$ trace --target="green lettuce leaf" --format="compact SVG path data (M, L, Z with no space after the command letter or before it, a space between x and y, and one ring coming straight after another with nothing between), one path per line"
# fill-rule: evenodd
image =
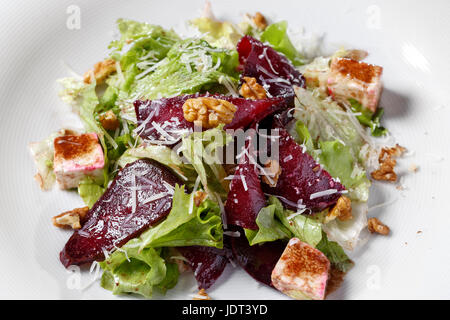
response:
M287 21L280 21L282 22L275 23L268 26L261 35L261 42L267 42L276 50L284 54L295 66L299 66L305 63L304 57L299 53L290 40L287 34Z
M368 109L363 107L361 103L360 103L354 99L349 99L349 101L351 108L354 113L362 113L356 117L361 124L370 128L372 135L376 137L382 136L387 134L387 129L381 126L380 121L382 116L384 112L383 108L378 108L375 113Z
M82 179L79 184L78 187L78 193L86 205L90 208L94 205L94 204L101 196L105 191L106 189L97 183L90 177L85 177L87 178Z
M322 240L318 243L316 248L325 254L329 260L332 265L339 270L343 272L347 272L354 264L349 258L342 248L338 243L333 241L329 241L327 235L323 231Z
M125 151L117 161L120 168L139 159L146 158L154 160L170 168L184 180L189 187L193 186L197 177L197 173L192 165L183 163L181 159L174 150L162 145L146 145L133 148L130 148Z
M228 50L211 47L206 41L199 39L188 39L176 43L169 51L166 58L154 65L154 72L136 81L136 84L132 87L130 95L136 99L153 99L163 97L167 97L198 92L208 90L212 92L224 92L228 89L220 84L226 79L236 86L238 77L236 70L238 63L238 55L236 50Z
M177 151L181 151L184 157L197 173L203 186L213 200L218 195L225 200L229 190L228 181L223 179L227 176L222 164L221 154L223 147L232 141L232 137L223 130L223 124L218 127L201 132L194 132L188 136L182 139L182 147Z
M281 208L275 204L271 204L265 207L260 210L256 219L256 223L259 229L257 230L244 229L245 233L250 245L254 245L260 243L273 241L281 239L290 239L292 235L288 228L287 228L277 220L275 218L275 212L280 210L283 211L283 208L280 203ZM277 216L283 214L279 212L277 212Z
M139 246L141 250L147 247L165 247L188 246L196 245L223 248L223 235L221 214L219 206L214 202L208 199L202 202L200 207L195 206L193 199L194 195L185 193L184 188L176 185L173 197L172 209L166 219L156 226L146 231L138 238ZM123 248L127 248L130 244L126 244Z
M130 293L139 294L147 298L151 297L155 287L162 285L166 288L173 284L174 280L178 275L174 271L172 266L169 272L164 259L160 256L161 250L156 250L152 248L147 248L140 250L137 248L128 248L125 250L117 250L103 262L99 263L104 271L101 280L101 286L106 289L111 291L114 295L126 293Z
M314 247L321 241L322 237L322 226L320 221L312 216L298 214L294 216L294 212L290 210L284 209L280 201L276 197L273 196L269 197L269 204L276 206L277 209L275 211L276 216L279 220L294 236L298 238L302 241L307 243Z

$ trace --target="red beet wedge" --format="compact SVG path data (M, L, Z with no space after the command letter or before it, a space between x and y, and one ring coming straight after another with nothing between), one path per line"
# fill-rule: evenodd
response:
M269 46L265 45L258 40L250 36L244 36L237 45L237 50L239 54L240 68L243 71L242 76L257 78L258 83L264 86L271 96L289 96L293 97L294 93L292 86L305 87L305 80L302 74L296 70L287 58L279 53Z
M175 144L178 140L179 135L184 130L193 130L194 126L192 122L185 120L182 107L184 103L187 99L207 96L228 101L237 106L237 110L234 115L233 120L230 124L226 125L224 129L239 129L248 127L251 124L262 119L271 114L287 108L292 107L293 100L280 97L276 98L257 100L252 100L222 95L197 94L193 95L185 95L172 98L166 98L155 100L143 101L137 100L134 104L138 123L137 132L141 138L162 144L169 145Z
M172 189L177 183L181 186L181 181L168 169L156 162L149 160L137 160L123 168L105 192L89 211L86 218L86 222L80 230L75 231L60 254L60 260L65 267L104 260L105 253L123 245L129 240L138 236L149 227L167 216L172 206ZM156 195L164 196L153 201L149 198Z
M199 289L207 289L211 287L223 272L229 260L231 253L229 248L219 249L211 247L197 246L192 246L188 247L180 247L176 249L187 259L190 266L194 272L194 275L197 281Z
M285 129L278 127L279 131L279 160L281 171L276 187L270 187L264 183L264 191L270 194L281 196L280 199L286 207L296 210L296 204L301 204L314 211L320 211L335 204L345 189L343 185L333 179L330 174L321 167L292 137Z
M261 183L255 166L256 158L253 151L253 144L248 140L245 149L247 153L241 153L240 162L237 167L230 185L230 190L227 199L225 209L227 220L227 224L234 225L249 229L256 230L258 229L256 222L257 215L262 208L266 206L266 200L261 187ZM250 156L252 157L252 161L250 161Z

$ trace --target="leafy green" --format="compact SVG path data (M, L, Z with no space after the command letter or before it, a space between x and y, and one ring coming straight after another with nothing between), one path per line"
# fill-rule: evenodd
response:
M85 178L81 180L78 186L78 192L80 196L86 205L90 208L94 205L94 204L101 196L104 193L105 189L97 183L90 177L85 177Z
M214 202L208 199L202 202L198 208L193 201L193 194L186 194L183 187L176 185L173 197L172 209L166 219L156 226L146 231L139 237L140 249L148 247L161 247L190 246L195 245L223 248L223 236L221 215L219 206Z
M347 272L354 264L349 258L346 254L343 249L338 243L333 241L329 241L327 235L323 231L322 240L318 243L316 248L325 254L329 260L331 264L339 270L345 272Z
M304 58L298 51L294 46L290 40L287 34L287 21L280 21L282 22L275 23L268 26L261 35L261 42L267 42L276 50L284 54L288 58L290 59L294 66L299 66L305 64Z
M225 78L237 85L238 76L236 69L238 62L238 55L236 50L228 50L211 47L206 41L199 39L187 39L176 43L170 50L165 58L156 64L154 72L136 81L136 84L132 87L131 96L137 98L141 98L153 99L161 97L168 97L178 95L185 93L195 93L203 90L216 91L227 89L221 85L222 79Z
M354 99L349 99L349 101L351 108L354 113L361 113L361 115L357 115L356 117L361 124L370 128L371 130L371 134L376 137L383 136L389 131L380 125L380 120L384 112L383 108L379 108L374 112L362 106L363 105Z
M311 216L299 214L293 216L295 213L292 211L284 209L280 201L276 197L273 196L269 197L269 204L276 206L277 209L275 211L276 216L281 222L294 236L307 243L314 247L321 241L322 235L322 230L320 221Z
M295 90L296 96L294 117L302 122L307 127L313 141L317 142L319 139L323 141L333 141L338 140L351 148L352 155L357 158L362 147L365 143L362 133L365 129L358 123L352 122L348 114L335 102L329 99L321 99L319 90L310 91L296 86Z
M337 141L319 141L319 147L321 151L319 157L320 162L331 175L336 178L338 177L345 187L350 190L349 196L352 200L367 201L369 192L370 182L367 177L364 169L359 164L357 160L353 157L349 146L344 146L341 142Z
M178 275L173 273L173 267L170 267L170 272L167 272L168 268L165 263L164 259L160 257L161 250L156 250L150 247L140 250L137 247L124 250L117 250L108 258L99 264L104 270L101 281L101 286L106 289L112 291L113 294L132 293L139 294L147 298L152 296L153 289L161 284L167 287L167 284L172 284Z
M181 40L175 32L166 30L159 26L125 19L117 19L117 26L121 35L119 40L116 40L110 43L109 48L112 49L111 57L117 61L121 61L121 65L123 69L127 69L130 65L135 64L143 58L141 57L147 57L157 60L161 60L167 53L175 42Z
M207 41L213 46L221 48L231 49L235 49L237 43L242 36L240 32L235 25L230 22L222 22L211 18L205 17L201 17L190 21L190 24L197 28L202 34L204 34L203 38Z
M202 184L213 200L217 194L222 198L226 198L228 191L228 183L225 179L226 173L222 165L221 154L223 147L232 141L232 137L223 130L223 124L218 127L201 132L194 131L192 134L182 139L182 147L177 151L181 151L184 157L193 167L197 173Z
M291 232L277 220L275 218L275 211L284 211L282 207L281 208L275 204L272 204L261 209L256 219L256 223L259 229L257 230L245 229L245 234L248 240L250 245L254 245L260 243L274 241L280 239L287 239L291 238ZM277 212L277 215L281 213Z

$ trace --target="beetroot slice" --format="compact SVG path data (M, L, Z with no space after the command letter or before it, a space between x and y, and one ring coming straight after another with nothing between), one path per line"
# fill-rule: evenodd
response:
M191 246L187 247L180 247L176 249L187 259L190 266L194 272L194 275L197 281L199 289L207 289L211 287L223 272L231 256L231 251L227 247L221 250L213 247L197 246Z
M240 98L221 95L197 94L193 95L185 95L172 98L166 98L155 100L142 101L138 100L134 102L138 125L137 132L141 138L151 140L166 141L162 144L171 145L177 142L176 138L171 142L167 134L174 137L182 130L193 130L194 124L185 120L182 107L187 99L205 96L208 96L228 101L237 106L237 110L231 123L225 126L225 129L235 129L246 128L252 123L260 120L273 113L287 108L293 106L293 100L286 98L276 98L257 100L249 100L244 98ZM166 135L160 131L161 127L166 133Z
M295 85L301 87L305 87L305 80L302 74L295 69L288 59L269 46L267 46L258 40L250 36L245 36L237 43L237 50L239 54L240 66L243 72L242 77L255 77L259 83L264 86L271 96L293 96L294 92L292 86Z
M259 245L250 246L246 237L242 229L240 229L241 237L236 237L231 239L231 246L234 259L248 274L256 280L269 286L272 286L271 281L271 273L282 254L285 248L286 243L282 241L267 242L263 244Z
M156 223L168 215L172 205L172 195L167 195L157 200L144 203L144 200L154 195L168 192L162 181L172 186L181 185L181 181L168 169L156 162L149 160L137 160L123 168L105 192L89 211L86 217L86 222L80 230L75 231L64 247L60 254L60 260L65 267L72 265L78 265L104 259L104 251L109 251L124 244L129 240L138 236L150 226ZM134 210L133 203L137 204Z
M256 156L254 156L252 140L248 140L245 148L249 154L253 157L254 161L252 163L247 155L248 154L243 154L239 160L240 162L237 167L230 185L230 190L227 197L225 208L227 223L249 229L255 230L259 229L256 223L256 219L260 210L266 206L266 200L261 187L261 183L254 163L256 160Z
M295 204L301 203L313 211L320 211L336 203L345 187L341 184L333 179L330 174L326 171L307 153L303 151L303 147L296 143L295 141L285 129L278 127L279 131L279 160L281 171L276 187L272 188L264 183L264 192L271 194L281 196L280 199L286 207L296 210ZM311 198L312 194L331 189L335 189L336 193Z

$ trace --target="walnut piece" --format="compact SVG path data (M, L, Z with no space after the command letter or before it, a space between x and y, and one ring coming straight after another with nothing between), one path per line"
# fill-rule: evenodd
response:
M116 72L116 61L111 59L107 59L107 60L102 61L95 64L93 70L88 70L84 75L84 82L88 84L90 84L92 80L92 72L93 74L97 84L99 84L103 83L106 78L113 73Z
M326 216L324 222L327 223L337 218L342 221L344 221L352 219L352 212L351 201L348 197L344 196L341 196L338 200L336 204Z
M197 295L197 296L194 297L193 300L212 300L206 292L205 289L200 289Z
M256 79L253 77L243 77L244 82L243 82L241 87L239 91L240 95L244 97L244 98L256 100L257 99L264 99L267 97L265 89L261 85L257 83Z
M393 182L397 181L397 175L394 171L396 164L396 160L392 158L402 156L407 149L397 144L395 147L387 148L383 148L380 153L378 160L380 165L379 169L372 172L371 175L373 179L378 180L389 181Z
M89 210L89 207L85 206L87 207L77 208L70 211L64 212L52 218L53 225L60 228L65 228L80 229L83 222Z
M202 202L207 198L207 193L203 191L199 190L195 192L194 196L194 200L195 206L199 207Z
M200 97L186 100L182 107L185 119L190 122L194 122L195 125L208 129L213 128L221 124L228 124L232 122L237 107L233 104L225 100L208 97Z
M372 233L377 233L383 235L388 235L390 231L389 227L388 227L379 220L376 218L370 218L368 221L368 230Z
M120 123L117 117L112 110L110 110L104 113L99 116L99 120L104 129L109 130L115 130L120 127Z
M265 172L266 174L262 176L262 181L272 187L276 187L278 179L281 173L281 168L278 161L276 160L270 159L265 165Z
M262 31L266 29L267 25L267 22L265 18L260 12L256 12L256 13L252 19L258 29Z

